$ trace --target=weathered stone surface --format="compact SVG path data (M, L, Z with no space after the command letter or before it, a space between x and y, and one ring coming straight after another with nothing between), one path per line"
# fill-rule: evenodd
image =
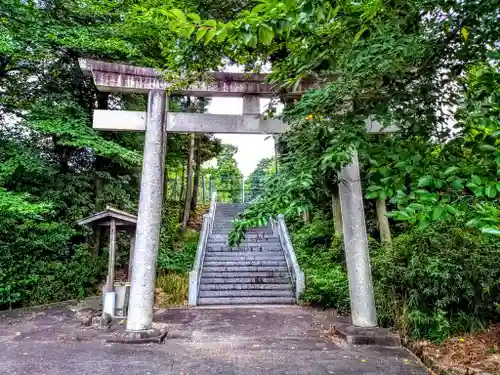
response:
M162 208L166 145L165 118L164 114L166 109L167 103L166 93L162 91L150 91L148 105L148 127L146 132L141 180L140 196L137 223L135 248L134 252L127 324L127 331L146 331L151 329L153 314L154 288L156 277L156 259L158 250Z
M110 314L106 313L105 312L100 320L100 325L103 326L107 326L111 325L113 320Z
M109 342L126 343L137 344L152 343L154 342L161 343L166 336L168 331L161 331L157 329L152 328L139 331L126 331L123 333L121 338L114 338L106 340Z
M97 130L120 131L135 131L142 132L146 130L146 121L147 113L140 111L110 110L94 110L93 115L93 128Z
M168 125L167 130L171 132L202 133L226 133L249 134L280 134L285 132L287 128L286 124L280 120L276 119L272 119L266 120L259 118L254 115L221 115L198 113L174 113L170 112L168 115Z
M278 119L271 119L265 120L256 114L232 115L222 115L202 113L179 113L169 112L167 115L167 132L194 133L225 133L248 134L283 134L288 128L287 124ZM146 131L146 120L147 116L146 112L136 111L100 110L94 110L93 127L98 130L121 131ZM373 134L393 132L398 129L393 126L384 128L376 121L366 120L367 132ZM243 113L247 113L256 109L246 108Z
M92 77L99 90L103 91L142 92L146 93L150 90L167 90L172 87L172 83L164 81L162 72L154 68L138 67L87 59L79 59L80 67L85 74ZM201 97L206 96L237 96L258 95L262 97L269 97L276 96L276 89L265 82L266 74L213 72L207 74L198 82L194 83L187 88L174 91L176 93ZM313 79L303 79L294 93L288 95L295 98L313 86Z
M156 315L156 323L165 322L169 331L163 345L130 345L106 342L113 334L83 327L69 310L46 310L22 313L6 312L0 319L0 374L19 375L66 375L70 374L87 375L109 374L118 375L142 374L169 375L195 375L200 374L231 375L425 375L428 371L403 348L384 348L365 346L344 347L341 341L328 335L315 317L314 310L295 306L211 309L172 309Z
M349 283L352 323L356 326L363 327L375 327L377 323L369 254L363 200L363 195L361 187L359 163L356 150L354 150L351 163L342 169L339 175L341 181L339 184L339 192L342 214L344 242Z
M334 326L336 332L345 340L347 344L354 345L372 345L392 347L401 347L401 342L400 337L392 333L387 329L378 327L366 328L357 327L349 324L339 323Z

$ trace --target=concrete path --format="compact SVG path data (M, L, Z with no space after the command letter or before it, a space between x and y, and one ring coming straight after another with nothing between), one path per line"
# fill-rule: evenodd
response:
M343 349L341 342L320 324L318 315L313 310L294 306L282 307L209 309L174 309L158 314L155 321L168 327L169 337L164 344L135 345L106 343L103 334L94 328L85 328L70 310L63 308L56 308L18 313L0 314L0 375L110 375L151 375L155 374L184 375L198 374L203 375L317 375L330 374L345 375L354 374L377 375L408 374L423 375L429 373L404 349L358 347Z

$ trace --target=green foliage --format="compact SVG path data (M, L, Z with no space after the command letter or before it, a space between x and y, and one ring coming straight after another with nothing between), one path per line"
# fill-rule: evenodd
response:
M103 97L79 71L78 57L86 57L163 67L166 78L181 85L229 62L243 65L246 71L259 71L264 66L272 67L268 81L282 91L302 91L302 83L312 80L317 84L296 102L282 95L285 106L283 117L291 128L279 138L280 175L262 178L262 171L256 171L251 183L265 190L236 221L229 242L239 243L248 227L265 225L269 218L283 213L296 230L293 238L308 279L304 298L311 303L347 310L347 292L340 239L331 239L332 229L325 226L332 214L331 198L339 181L337 172L350 161L355 148L360 156L367 218L375 217L371 199L387 200L392 229L398 233L391 251L371 244L380 320L419 337L440 339L453 332L474 329L497 317L498 243L500 219L499 92L498 5L494 2L428 0L384 2L376 1L340 2L301 0L227 1L223 4L185 0L120 2L80 1L49 1L40 6L13 0L4 0L0 9L0 218L1 281L0 306L5 306L83 295L88 288L72 267L80 261L91 280L99 268L79 247L83 240L73 226L75 220L110 204L132 211L136 209L142 136L97 133L91 129L91 113L97 107L144 109L144 98L123 94ZM158 261L161 269L187 271L196 247L177 238L178 212L166 210ZM239 201L241 176L234 160L234 149L225 147L217 162L216 189L229 191L222 199ZM169 136L168 171L181 171L187 151L186 135ZM399 126L397 134L376 137L366 134L367 121ZM312 219L312 224L301 228L300 222ZM266 116L276 114L272 104ZM187 108L180 98L178 108Z
M217 200L221 202L240 203L242 199L242 175L236 163L235 156L237 149L235 146L228 144L223 144L221 150L216 159L217 163L217 168L209 170L213 180L214 188L217 192Z
M331 267L329 270L309 268L307 275L306 287L301 297L303 301L312 305L327 308L332 308L341 313L348 313L350 309L349 302L349 293L347 275L345 270L338 265Z
M40 274L37 281L27 296L30 305L38 305L50 302L67 300L72 299L80 299L100 291L97 286L102 282L107 266L107 254L96 256L87 245L79 245L75 246L73 255L69 259L63 258L58 261L52 261L45 263L33 262L39 269Z
M189 271L192 267L196 254L197 246L197 242L191 242L186 244L180 249L176 249L168 250L164 248L161 248L158 255L157 266L159 270L185 272Z
M21 218L24 217L39 218L41 214L45 213L52 207L48 204L42 203L29 203L29 194L17 194L10 192L5 189L0 187L0 211L6 214Z
M346 272L342 264L343 255L343 246L341 238L332 238L331 234L332 232L331 224L323 218L315 221L293 232L292 237L292 242L300 265L306 276L306 286L301 298L305 302L315 306L334 309L341 313L345 313L349 311L349 292Z
M75 232L66 225L52 222L45 222L30 218L28 213L21 217L15 217L3 214L0 218L0 262L2 266L0 270L0 308L8 308L23 305L35 305L68 299L81 298L94 291L97 285L102 279L106 264L103 258L95 256L85 245L71 245L70 241Z
M163 212L163 224L160 233L160 246L157 261L157 268L161 271L167 272L172 271L184 273L190 270L193 264L196 253L199 233L188 230L182 236L179 231L180 225L179 220L180 208L177 202L170 202L164 205Z
M158 66L162 64L158 44L144 31L127 27L122 28L124 17L131 10L132 4L95 1L45 1L41 4L7 0L0 5L0 247L0 308L28 305L86 296L104 277L101 256L94 251L97 244L102 248L107 245L103 230L86 239L75 221L110 205L135 214L137 207L143 135L95 132L92 128L93 109L145 109L144 97L139 95L99 93L89 78L83 76L77 60L82 57ZM167 166L178 165L184 158L187 142L182 135L171 135L168 140ZM213 138L205 137L206 152L201 156L206 160L208 152L212 152ZM93 252L85 250L84 242L92 242Z
M249 176L247 180L245 185L246 197L246 202L251 202L259 198L261 194L263 194L265 189L265 185L268 178L275 174L274 165L274 158L267 158L260 160L255 169Z
M170 205L163 215L168 222L162 227L160 239L160 247L157 260L157 267L159 271L159 275L157 279L157 284L156 307L166 308L174 306L181 306L186 305L188 289L188 273L191 269L195 258L198 244L199 233L188 229L181 237L179 233L178 210L174 213L175 209Z
M394 238L392 248L386 248L370 240L371 258L379 323L384 326L392 326L417 339L441 340L453 334L475 331L500 318L498 307L500 303L500 272L496 266L500 260L500 245L494 237L484 237L456 223L442 222L424 230L414 228ZM306 287L301 299L305 302L315 306L334 309L345 313L349 311L349 295L342 239L333 235L331 223L323 218L319 218L308 225L294 226L292 240L299 263L306 275Z
M500 319L496 306L500 301L499 286L500 272L496 266L500 260L500 244L494 238L481 236L465 229L462 225L441 223L423 230L414 229L394 239L392 249L380 247L372 249L372 265L377 294L377 299L379 316L384 324L395 325L414 337L436 340L441 340L452 334L476 330L488 322Z
M370 149L368 178L369 182L366 198L388 199L398 207L387 215L392 218L425 227L435 221L460 218L467 221L467 226L477 229L486 234L500 235L498 228L500 217L496 208L500 203L499 169L500 165L500 143L496 134L500 128L498 117L500 112L499 91L500 74L490 66L483 66L472 71L466 81L474 89L467 93L463 106L457 113L457 128L461 132L442 145L433 138L426 141L418 137L394 137L373 143Z

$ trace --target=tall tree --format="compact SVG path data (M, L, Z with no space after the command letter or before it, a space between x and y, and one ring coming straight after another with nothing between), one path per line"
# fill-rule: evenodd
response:
M195 137L195 168L194 175L193 190L190 208L192 212L195 211L197 206L199 189L201 170L202 157L201 146L201 141L200 137Z
M193 192L193 165L194 159L195 139L195 135L193 132L190 136L189 151L187 162L186 190L186 195L184 203L183 218L181 230L183 233L187 228L190 215L190 211L191 199Z

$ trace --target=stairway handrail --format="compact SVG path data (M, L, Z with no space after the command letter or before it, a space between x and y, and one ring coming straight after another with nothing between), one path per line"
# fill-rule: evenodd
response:
M192 306L196 306L197 302L202 267L204 259L205 251L208 239L212 232L212 231L216 208L216 199L217 195L215 190L211 198L210 207L208 213L203 215L203 220L195 258L192 269L189 273L189 287L188 304Z
M271 223L273 231L278 236L284 252L287 265L295 290L296 301L298 302L300 296L305 287L305 281L304 272L300 269L286 225L283 214L279 214L277 220L271 218Z

